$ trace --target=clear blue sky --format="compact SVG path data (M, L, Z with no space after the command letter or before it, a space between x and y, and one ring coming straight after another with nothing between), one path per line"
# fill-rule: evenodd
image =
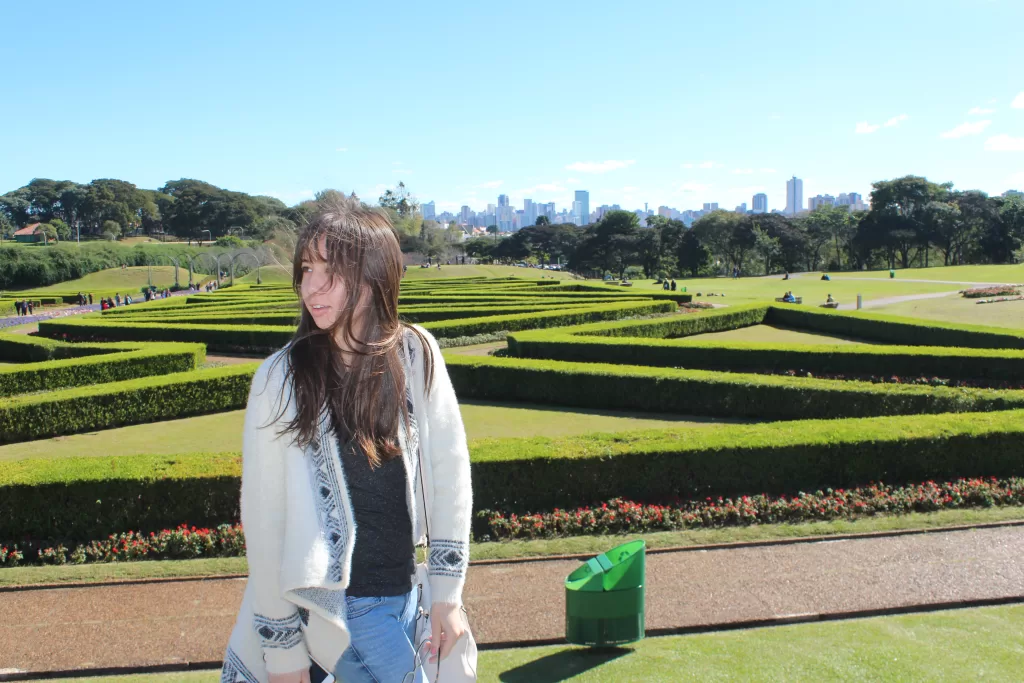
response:
M768 193L770 208L784 208L786 178L803 177L805 196L853 191L869 194L871 181L913 174L993 193L1024 186L1024 3L1019 0L872 0L840 4L817 0L682 2L533 2L190 2L171 3L107 2L5 3L0 59L5 68L0 118L0 194L39 176L78 181L115 176L149 189L186 176L231 189L277 196L291 204L329 186L375 200L381 189L403 180L421 201L435 200L439 211L468 203L475 211L505 192L520 209L524 197L568 206L573 189L589 189L592 204L692 208L713 200L730 209L759 190Z

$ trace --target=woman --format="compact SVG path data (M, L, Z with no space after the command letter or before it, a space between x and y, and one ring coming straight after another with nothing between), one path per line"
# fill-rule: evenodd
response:
M243 602L225 657L221 681L308 682L311 659L343 682L405 683L423 678L412 644L419 588L412 585L415 546L429 533L428 567L431 596L431 660L445 656L466 627L461 615L461 595L466 576L471 510L469 455L457 400L435 340L426 331L399 322L397 309L402 266L398 240L386 215L342 194L325 200L297 239L292 283L301 301L301 318L292 342L262 363L253 379L244 423L241 513L246 535L249 577Z

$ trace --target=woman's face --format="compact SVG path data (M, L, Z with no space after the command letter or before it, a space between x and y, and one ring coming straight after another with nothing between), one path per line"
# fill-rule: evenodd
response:
M303 275L300 289L302 301L317 326L321 329L328 329L337 321L345 305L347 294L344 279L340 276L332 278L330 265L327 261L325 238L321 238L317 245L321 258L315 261L303 260L301 265Z

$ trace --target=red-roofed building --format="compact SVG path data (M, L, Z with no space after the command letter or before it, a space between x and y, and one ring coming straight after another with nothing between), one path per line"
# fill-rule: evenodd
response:
M19 230L14 233L15 240L20 243L32 243L45 241L45 237L40 227L41 223L36 223L27 226Z

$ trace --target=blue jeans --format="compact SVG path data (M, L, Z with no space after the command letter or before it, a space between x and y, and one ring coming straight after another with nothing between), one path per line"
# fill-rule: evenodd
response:
M425 676L421 667L417 665L413 642L415 635L415 620L418 604L418 594L415 588L406 595L391 597L346 597L347 622L351 635L351 643L337 663L334 674L340 683L423 683Z

